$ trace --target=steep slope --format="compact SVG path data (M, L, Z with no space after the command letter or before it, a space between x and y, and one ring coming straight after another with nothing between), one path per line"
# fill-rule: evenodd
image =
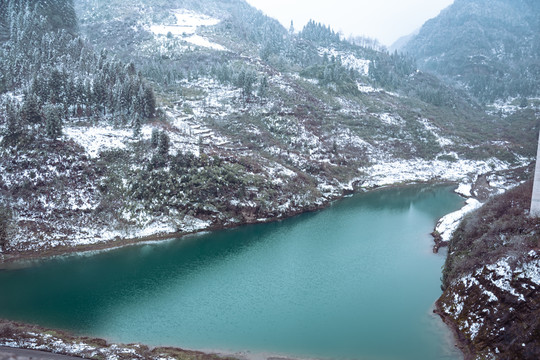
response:
M439 16L425 23L419 34L409 41L401 50L417 58L420 69L435 72L463 85L475 96L483 102L491 102L509 97L534 97L539 95L538 84L540 77L540 2L532 0L456 0L453 5L442 11Z
M538 232L540 228L540 220L528 217L532 184L530 181L491 200L480 209L466 217L457 230L450 242L448 255L443 274L443 294L437 302L438 311L446 322L453 328L466 355L466 359L537 359L540 355L540 293L537 289L540 285L540 264Z

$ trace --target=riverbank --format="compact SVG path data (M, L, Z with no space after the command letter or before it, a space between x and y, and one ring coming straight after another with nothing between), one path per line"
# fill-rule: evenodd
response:
M122 344L110 343L103 339L80 336L74 335L64 331L51 329L35 325L31 325L7 320L0 319L0 346L12 348L36 350L45 351L51 353L96 360L107 359L127 360L132 359L153 359L172 360L176 359L197 360L216 360L239 359L235 357L182 349L175 347L156 347L152 348L139 344Z
M188 203L184 212L172 211L135 216L140 204L136 202L128 206L129 210L106 207L113 202L104 203L105 207L89 208L54 208L49 200L46 205L22 206L20 201L13 209L13 222L9 232L10 238L4 243L0 252L0 264L11 264L28 260L34 260L66 254L93 251L100 251L150 241L174 238L203 231L210 231L250 224L277 221L305 212L319 210L350 194L385 187L416 183L472 182L477 176L493 169L503 171L512 165L493 159L484 162L467 160L447 161L426 161L417 159L398 163L385 159L376 161L376 165L358 169L355 177L347 176L347 180L329 182L322 178L309 186L312 192L310 196L297 186L286 188L274 184L278 179L265 182L276 189L270 197L252 187L246 188L243 200L225 192L216 205L209 200L210 204ZM295 183L304 179L298 178ZM95 198L94 205L99 203Z
M462 200L450 191L454 187L434 185L417 185L381 190L347 198L332 205L328 210L306 215L279 223L252 226L194 237L161 245L132 247L98 256L74 257L47 262L33 269L2 272L2 288L11 296L4 298L4 317L26 321L56 328L70 329L119 342L135 341L156 346L163 344L186 346L191 349L265 350L271 353L314 356L339 355L342 350L353 356L360 353L371 356L396 354L394 350L380 350L387 336L401 340L391 349L408 349L407 359L438 358L440 339L446 344L448 335L439 320L429 315L433 301L439 294L439 273L443 258L425 253L430 245L429 233L438 216L459 208ZM34 301L16 301L23 288L26 295L41 293L47 301L47 315L33 317ZM242 333L236 342L229 334L223 341L216 341L216 335L229 332L215 322L227 324L231 318L240 334L260 322L253 338ZM423 279L410 284L395 305L392 295L384 302L379 301L378 291L396 292L395 283L404 284L406 279ZM390 248L401 254L380 273L372 264L388 258ZM360 340L356 334L369 328L375 340ZM261 338L273 333L277 321L283 330L269 338L266 345L261 345ZM294 318L295 314L314 325L312 329L306 329ZM253 307L254 316L243 316L236 312ZM405 337L399 331L405 323L413 326ZM414 319L438 322L426 328ZM389 313L385 320L377 316L383 308ZM401 316L400 305L409 308L408 315ZM351 299L364 304L362 310L351 303ZM296 300L302 298L310 305L310 310ZM322 340L310 345L312 337L320 336ZM402 269L400 279L395 279L396 269ZM426 332L433 341L420 340ZM220 321L213 319L227 308ZM88 327L86 319L100 323ZM190 334L204 334L203 341ZM117 337L113 328L124 329ZM294 290L283 295L283 289ZM329 230L336 236L328 238ZM148 299L159 304L147 304ZM47 279L56 279L48 285ZM434 325L440 333L431 330ZM305 318L309 312L311 320Z
M537 234L540 228L540 220L528 217L533 183L530 181L499 196L492 198L481 208L463 220L450 241L448 254L443 272L443 293L436 303L436 312L454 333L458 346L464 354L465 360L474 359L538 359L540 355L540 310L540 294L537 290L540 285L540 245Z
M388 185L382 185L370 184L370 187L360 187L343 190L340 194L329 197L323 202L313 204L301 210L292 210L277 217L272 217L253 219L238 223L223 222L207 226L203 228L190 231L184 231L165 233L159 233L154 235L129 238L117 238L107 241L71 246L62 245L50 248L35 250L17 251L5 253L0 253L0 270L15 269L28 267L37 262L52 258L65 256L76 255L91 254L118 249L128 246L140 245L176 239L192 235L208 232L235 228L246 225L275 222L281 221L305 213L318 211L326 208L337 201L354 194L370 192L391 188L397 188L423 184L430 185L458 185L458 183L453 181L445 181L430 180L428 181L419 181L401 182Z
M123 247L173 239L204 232L228 229L250 224L280 221L303 213L316 211L326 208L336 201L355 193L374 191L391 187L398 187L419 184L453 184L460 185L457 190L463 197L484 201L494 194L501 193L523 182L531 171L532 167L531 165L512 169L508 169L480 174L475 179L471 176L465 177L458 181L455 174L448 174L449 181L437 177L429 176L425 174L418 175L412 180L407 180L391 173L377 172L370 181L354 181L341 187L340 191L334 191L325 198L299 209L289 209L285 212L275 216L273 211L269 211L266 217L256 218L245 218L239 222L221 221L185 231L158 232L154 234L146 236L123 237L119 236L108 240L71 245L61 245L50 247L31 248L0 253L0 270L31 266L33 262L60 256L106 251ZM444 226L445 232L439 224L445 224L445 218L441 219L433 234L436 244L434 248L435 253L440 247L447 245L451 233L457 226L464 213L460 214L448 214L453 218L451 222L452 226ZM437 169L436 174L441 173Z
M527 178L531 176L533 168L531 164L530 166L515 169L511 169L503 171L494 171L479 175L474 181L467 183L461 182L455 191L459 195L466 199L465 204L462 208L441 218L437 223L432 234L434 241L433 253L437 253L441 247L447 247L454 233L465 216L481 207L487 200L496 195L501 194L525 182Z
M302 210L290 211L284 216L256 219L239 223L221 223L210 225L206 227L189 231L183 231L164 233L160 233L153 235L130 238L122 238L118 237L112 240L87 244L83 244L74 246L58 246L39 251L31 250L4 253L0 253L0 270L14 269L32 266L33 263L52 258L64 256L90 254L119 249L128 246L140 245L176 239L192 235L208 232L235 228L246 225L267 223L280 221L305 213L321 210L331 205L332 203L352 194L353 192L344 191L342 195L329 198L325 203L314 204Z

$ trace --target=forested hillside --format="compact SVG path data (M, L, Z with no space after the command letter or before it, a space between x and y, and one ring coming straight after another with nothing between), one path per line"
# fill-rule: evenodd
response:
M241 0L167 1L50 0L46 2L11 0L3 3L2 46L0 51L1 103L0 191L3 255L15 259L19 254L61 252L75 247L110 246L118 241L274 220L324 206L345 194L384 185L416 181L473 181L478 173L527 165L534 152L538 120L524 112L507 118L486 112L463 92L441 82L436 76L417 70L412 58L349 43L328 26L311 20L300 32L289 30Z
M510 97L529 98L539 96L540 68L540 2L533 0L456 0L451 6L441 12L439 16L426 22L418 34L411 39L401 50L416 58L421 69L437 73L463 86L481 102L489 103ZM525 100L521 103L526 106Z

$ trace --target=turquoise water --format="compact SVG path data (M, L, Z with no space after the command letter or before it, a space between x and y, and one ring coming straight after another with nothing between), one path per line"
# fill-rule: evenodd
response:
M104 337L114 341L180 346L185 348L261 352L330 358L428 360L462 358L452 347L449 333L440 320L432 314L432 305L440 294L440 279L443 256L433 254L431 232L438 218L461 207L464 202L447 187L423 186L382 190L345 199L323 211L303 215L277 223L250 226L189 237L159 244L131 247L91 256L77 256L47 261L31 268L0 272L0 317L67 329L82 334Z

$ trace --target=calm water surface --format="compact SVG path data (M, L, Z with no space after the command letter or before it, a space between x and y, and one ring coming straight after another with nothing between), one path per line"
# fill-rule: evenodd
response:
M305 356L356 359L394 359L429 360L462 358L452 347L449 333L439 319L432 314L432 305L440 294L440 276L444 258L431 252L432 240L429 234L438 218L462 206L464 202L447 187L422 186L378 191L348 198L323 211L304 215L278 223L250 226L186 238L160 244L126 248L93 256L64 258L48 261L31 268L0 272L0 317L67 329L82 334L104 337L114 341L169 345L200 349L243 350Z

